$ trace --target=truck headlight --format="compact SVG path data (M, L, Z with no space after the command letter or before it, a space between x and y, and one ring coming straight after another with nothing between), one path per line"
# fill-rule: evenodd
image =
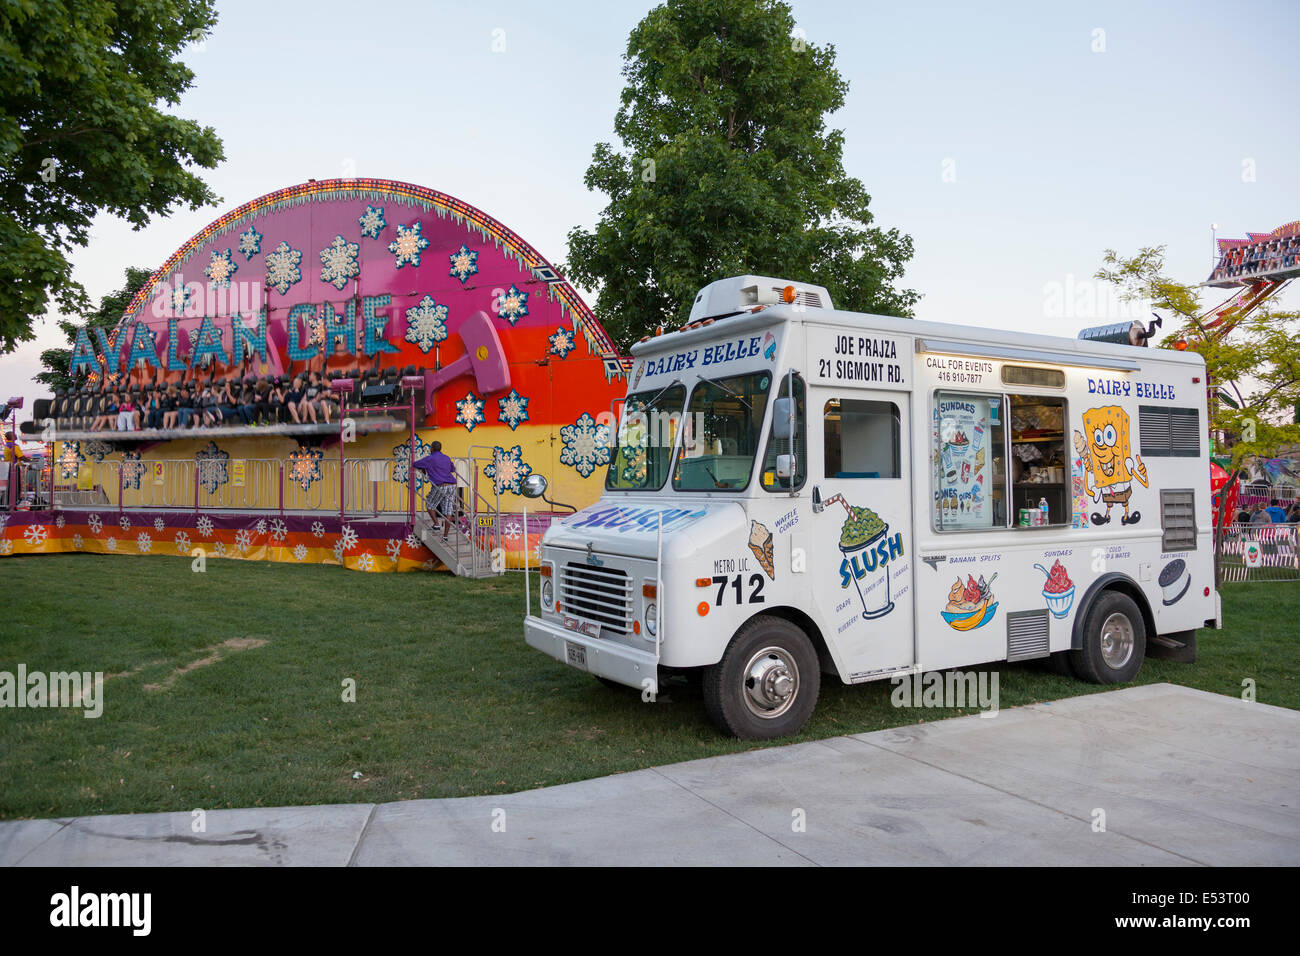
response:
M541 595L543 604L549 608L553 606L554 591L552 581L548 578L543 580L541 587Z
M657 607L655 603L651 603L646 606L644 617L645 627L648 634L653 637L657 635Z

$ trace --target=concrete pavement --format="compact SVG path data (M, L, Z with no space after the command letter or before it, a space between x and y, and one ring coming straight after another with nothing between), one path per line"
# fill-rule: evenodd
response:
M189 812L0 822L0 866L166 865L846 865L1300 865L1300 712L1160 683L1003 711L995 718L968 717L693 761L510 795L387 803L207 812L205 833L192 833Z

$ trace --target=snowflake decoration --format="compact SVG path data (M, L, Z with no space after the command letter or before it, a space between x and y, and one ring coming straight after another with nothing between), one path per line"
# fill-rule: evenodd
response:
M93 534L99 534L102 528L102 521L99 515L91 513L88 518L88 524Z
M436 568L434 559L430 558L430 559L425 560L421 566L422 570L427 571L434 571Z
M397 238L388 245L388 250L395 255L395 267L399 269L408 263L417 268L420 264L420 254L429 244L429 240L421 235L421 223L417 220L411 227L396 225Z
M611 435L609 425L597 423L590 414L585 412L575 423L561 428L562 451L559 462L573 467L585 479L599 466L608 465L610 461L609 443Z
M200 516L197 520L197 529L203 537L209 537L213 530L213 524L211 520L208 516Z
M229 479L227 466L229 461L229 454L217 448L214 441L209 441L206 447L194 455L199 468L199 481L209 494L215 493L218 487L227 483Z
M320 463L323 457L323 451L319 449L311 449L301 446L289 455L290 466L289 473L290 480L297 482L305 492L315 481L323 479L320 469Z
M147 553L151 551L152 545L152 539L148 533L142 531L137 537L137 548L140 553Z
M521 483L532 471L531 466L522 460L522 449L520 445L515 445L508 451L500 446L495 446L493 452L493 461L484 468L484 475L492 480L497 493L508 491L515 494L521 494Z
M426 294L417 306L406 310L406 317L408 325L405 335L405 341L418 345L423 352L428 353L433 344L445 340L448 336L446 321L448 314L448 306L437 304L431 296Z
M118 523L124 532L127 532L131 530L132 525L129 517L123 514Z
M281 519L272 519L270 526L270 535L273 540L280 541L284 539L287 533L287 527Z
M75 549L80 550L83 546L83 537L78 533L73 535L72 542Z
M486 400L477 398L471 390L464 398L456 403L457 410L456 421L464 425L471 433L475 426L485 421L484 408Z
M556 355L562 360L575 348L575 335L573 330L560 327L548 338L550 344L549 353Z
M647 458L645 449L634 445L629 451L625 451L625 465L621 472L622 481L626 484L640 485L644 484L646 478Z
M344 558L344 551L342 539L338 538L335 543L332 550L336 561L343 564Z
M386 545L386 551L389 557L395 562L399 561L401 550L401 541L398 539L389 539Z
M0 540L0 555L8 555L12 553L12 542L7 539Z
M117 542L115 538L111 536L105 541L105 546L107 550L111 551L115 551L117 547Z
M364 213L359 217L358 222L361 228L360 232L361 236L377 239L380 233L386 226L384 215L384 207L375 207L367 205Z
M35 547L42 545L49 534L43 525L30 525L24 533L24 535L32 546Z
M227 552L226 546L224 542L218 541L214 543L213 550L214 555L218 557L225 557Z
M324 533L324 529L322 523L318 521L313 522L311 530L314 537L321 538Z
M522 531L518 522L511 522L504 526L503 532L504 536L512 542L521 537Z
M189 552L191 545L191 541L186 532L182 531L177 533L174 539L174 543L177 551L183 554Z
M173 289L171 296L171 303L174 313L179 315L185 312L188 308L190 299L192 295L192 290L186 285L180 285Z
M85 443L83 450L86 456L90 459L96 462L101 462L105 456L112 452L111 446L106 442L96 439Z
M265 519L259 519L255 527L256 533L259 535L265 535L267 528L267 524Z
M64 527L66 523L64 515L60 512L56 517L55 521L56 525L60 529ZM3 530L3 525L4 524L0 523L0 530Z
M307 554L307 549L303 544L299 543L293 548L293 553L295 560L300 562L304 560Z
M529 420L528 407L530 399L519 394L513 387L509 394L498 400L498 413L500 421L509 425L513 432L521 423Z
M463 243L460 249L450 255L449 259L451 267L449 275L457 278L463 285L470 275L478 273L477 260L479 253L468 249Z
M498 315L510 322L512 326L518 322L521 317L528 315L527 301L529 293L519 291L516 286L512 284L509 290L502 294L498 301Z
M251 544L251 533L246 529L239 529L236 534L234 545L236 551L242 554L250 548Z
M351 277L359 275L359 267L356 260L360 245L347 242L341 235L337 235L331 244L319 253L322 264L321 280L332 285L339 290L343 290Z
M147 470L146 464L141 461L141 454L137 451L126 451L123 455L120 469L123 487L137 490L141 489L141 482Z
M413 533L408 533L405 538L405 541L408 547L413 548L418 547L417 539Z
M238 248L241 253L245 255L246 261L250 260L256 254L260 253L262 236L254 227L250 226L248 230L240 234L238 242Z
M164 522L162 518L155 518L153 523L156 531L161 532L164 528Z
M282 295L286 294L290 286L302 280L299 268L302 253L291 248L286 241L281 241L277 247L265 256L266 270L266 283L269 288L274 288Z
M345 551L350 550L357 545L359 539L357 534L351 526L343 525L339 539Z
M357 569L364 571L369 571L373 564L373 557L368 553L362 553L357 560Z
M204 273L215 288L230 287L231 279L238 268L238 264L232 260L232 250L228 248L220 252L215 251L211 252L209 265L204 269Z
M59 464L62 478L66 479L76 477L80 466L86 459L80 448L80 443L76 441L66 441L59 456Z
M392 481L399 484L409 485L411 470L409 456L411 450L407 441L393 447L391 456L393 460L391 468ZM416 434L415 439L415 460L419 461L431 453L432 448ZM416 469L415 474L417 491L421 490L428 482L427 475L422 471Z

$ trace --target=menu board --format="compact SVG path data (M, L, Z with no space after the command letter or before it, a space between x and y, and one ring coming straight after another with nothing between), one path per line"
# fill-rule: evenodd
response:
M942 529L992 528L993 516L988 491L993 485L992 426L998 424L1001 412L1001 397L940 393L935 411L936 469L935 501L937 524Z

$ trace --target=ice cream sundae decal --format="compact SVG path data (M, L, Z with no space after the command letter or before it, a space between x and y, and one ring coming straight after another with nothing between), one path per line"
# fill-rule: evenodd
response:
M1130 437L1130 421L1128 413L1117 405L1086 410L1082 416L1084 431L1074 433L1075 448L1084 459L1085 475L1085 491L1093 500L1106 504L1105 514L1094 512L1091 516L1092 524L1107 524L1114 504L1122 505L1124 512L1120 523L1127 525L1140 521L1140 512L1129 508L1133 481L1137 480L1144 488L1149 487L1146 467L1139 456L1133 455Z
M992 582L998 577L996 573L986 582L982 574L977 581L969 574L964 584L959 576L950 590L948 603L941 615L949 626L960 631L969 631L982 626L993 619L998 606L991 589Z
M1054 561L1050 570L1038 563L1033 566L1048 576L1042 593L1052 614L1058 619L1067 617L1073 605L1075 596L1075 587L1065 568L1058 559Z
M842 495L836 495L826 500L826 506L838 502L845 508L846 516L841 532L839 546L844 556L840 566L841 587L847 589L851 584L855 585L863 606L863 618L868 620L883 617L896 607L891 597L890 564L904 555L904 544L902 531L890 536L888 523L869 508L850 505Z

